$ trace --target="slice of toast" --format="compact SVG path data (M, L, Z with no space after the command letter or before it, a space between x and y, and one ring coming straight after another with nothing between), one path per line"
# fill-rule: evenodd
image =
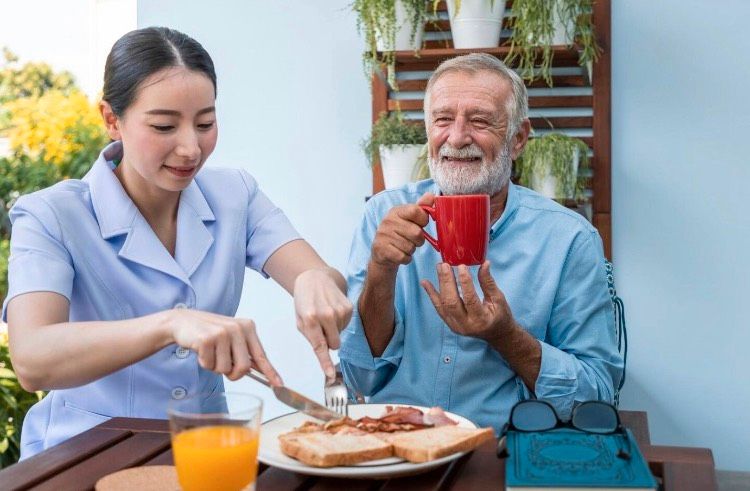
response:
M308 465L318 467L347 466L371 460L386 458L392 456L393 450L390 444L369 434L362 432L347 432L331 433L326 431L308 432L298 432L294 431L279 436L280 448L285 455L292 457Z
M456 453L472 450L484 442L494 438L493 428L481 428L477 429L465 428L451 425L400 433L389 436L387 440L393 447L393 454L414 463L426 462Z

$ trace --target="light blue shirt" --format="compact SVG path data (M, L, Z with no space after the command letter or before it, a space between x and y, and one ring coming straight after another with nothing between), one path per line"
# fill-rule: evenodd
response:
M122 156L121 142L108 145L83 180L68 180L19 199L9 214L13 223L9 267L9 290L3 310L3 320L8 300L20 294L42 291L56 292L70 300L70 321L114 320L129 319L180 306L232 316L237 312L246 266L265 274L262 269L269 256L285 243L300 238L286 217L259 189L253 177L238 169L203 168L179 198L175 257L170 255L124 190L112 169ZM114 416L165 418L168 401L199 393L221 392L222 377L199 367L196 355L173 344L132 365L81 387L52 391L28 412L22 430L22 458L29 457Z
M349 294L355 309L352 321L342 335L341 363L346 381L372 401L437 406L464 416L483 426L493 426L497 432L508 419L511 407L519 400L533 396L551 402L561 417L568 417L575 402L594 399L612 401L615 387L622 375L623 361L617 349L613 310L608 291L601 240L597 232L583 217L528 189L510 184L506 207L501 217L491 228L488 253L492 274L507 300L516 321L540 342L542 356L540 370L533 395L499 353L482 340L456 334L441 319L419 281L426 278L439 288L436 267L441 257L427 242L414 253L412 262L399 268L396 281L395 300L396 321L394 335L380 357L372 357L357 307L376 230L382 219L393 206L415 202L426 191L440 194L432 179L376 194L367 204L362 222L355 234L349 260L348 276ZM471 267L476 289L481 292L476 276L477 267ZM435 237L435 227L432 220L426 229Z

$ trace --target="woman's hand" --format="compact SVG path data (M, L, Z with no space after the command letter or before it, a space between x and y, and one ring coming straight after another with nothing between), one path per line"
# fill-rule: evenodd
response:
M333 275L341 276L330 268L308 269L299 274L295 280L293 292L297 324L298 328L311 344L322 368L327 378L331 379L335 377L335 370L328 349L338 349L340 345L339 332L347 326L352 314L352 305L334 279Z
M247 374L253 364L266 376L272 385L283 385L281 378L269 361L257 335L255 324L252 320L228 317L203 311L180 309L168 311L168 323L174 343L197 352L199 365L208 370L225 375L231 380L236 380Z

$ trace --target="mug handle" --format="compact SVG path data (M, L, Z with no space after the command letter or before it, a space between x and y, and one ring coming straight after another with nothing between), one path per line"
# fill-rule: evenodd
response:
M440 247L438 241L423 229L422 233L426 240L434 247L437 252L441 252ZM432 207L425 205L418 205L433 219L431 220L436 221L435 215L436 211L434 207Z

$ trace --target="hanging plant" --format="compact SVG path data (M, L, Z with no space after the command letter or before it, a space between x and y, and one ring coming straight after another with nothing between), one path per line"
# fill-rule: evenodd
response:
M400 26L397 16L397 3L401 4L406 15L405 24L410 30L410 45L412 45L423 28L426 15L426 0L354 0L351 7L357 14L357 27L359 32L364 35L366 48L363 57L363 63L365 74L369 79L382 62L387 68L387 82L394 90L398 90L395 75L395 52L391 49L379 53L378 46L379 41L386 47L396 48L396 33Z
M506 64L517 66L522 76L529 82L542 77L548 86L552 86L551 70L553 58L553 39L557 25L561 25L570 46L576 45L579 50L579 65L586 67L596 60L601 50L596 41L592 17L593 0L514 0L512 7L512 14L509 19L512 35L509 41L511 49L505 59ZM541 63L536 62L541 49Z
M530 139L521 155L514 163L519 184L534 189L539 192L543 191L541 184L549 177L553 178L555 183L554 198L573 198L579 201L583 196L583 179L579 178L580 170L589 168L588 145L580 139L557 133L552 133Z

